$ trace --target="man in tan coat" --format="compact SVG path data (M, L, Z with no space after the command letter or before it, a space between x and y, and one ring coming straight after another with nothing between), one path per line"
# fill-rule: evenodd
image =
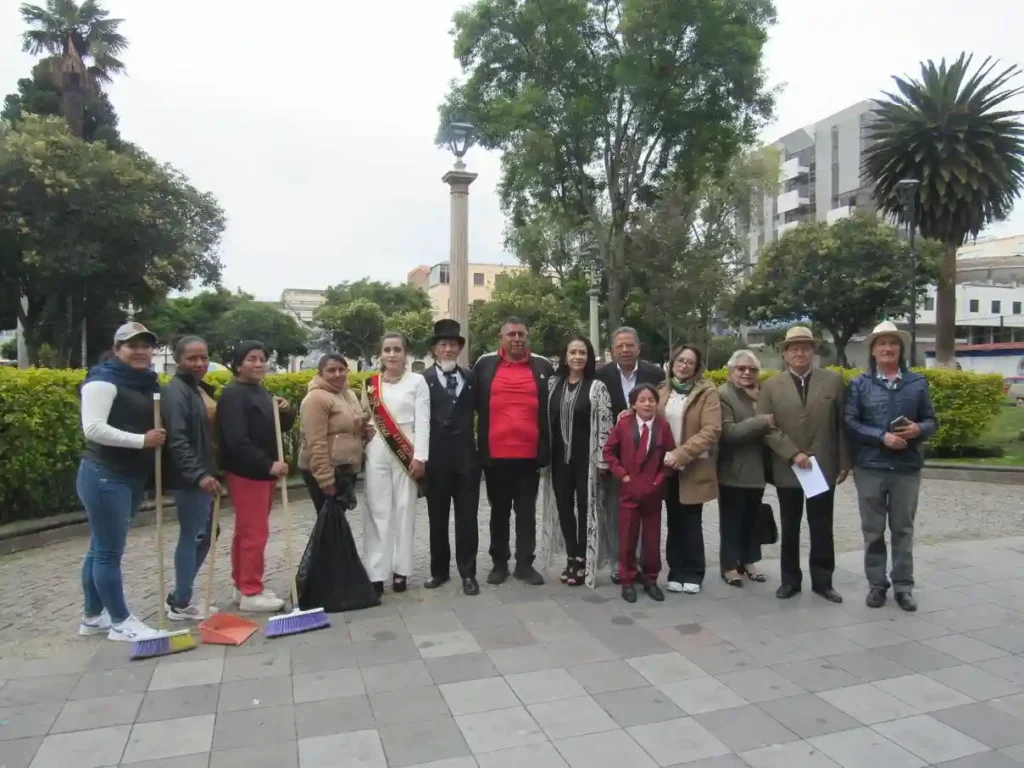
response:
M835 567L833 532L834 488L846 479L851 466L849 449L843 428L844 382L840 373L812 367L818 343L807 327L795 326L788 331L779 349L786 363L786 370L766 381L762 388L758 409L760 413L773 415L778 430L765 436L765 441L773 453L772 472L780 504L781 530L781 585L775 594L781 599L788 599L801 591L802 578L799 550L800 532L805 497L792 467L810 468L813 455L830 487L825 493L806 499L807 515L810 532L809 566L812 590L831 602L842 603L842 596L833 588L832 577Z

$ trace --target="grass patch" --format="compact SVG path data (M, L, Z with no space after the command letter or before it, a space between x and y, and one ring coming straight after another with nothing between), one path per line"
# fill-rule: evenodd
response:
M979 458L960 458L952 459L933 457L933 461L966 464L1024 467L1024 441L1019 439L1024 427L1024 408L1007 404L999 415L985 431L979 439L979 446L991 446L1000 448L1005 452L1001 457Z

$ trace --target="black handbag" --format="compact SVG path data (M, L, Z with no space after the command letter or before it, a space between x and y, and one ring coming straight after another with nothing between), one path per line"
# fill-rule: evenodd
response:
M757 524L760 530L760 541L762 545L773 545L777 543L779 539L779 533L772 507L766 503L761 503L759 507L758 514Z

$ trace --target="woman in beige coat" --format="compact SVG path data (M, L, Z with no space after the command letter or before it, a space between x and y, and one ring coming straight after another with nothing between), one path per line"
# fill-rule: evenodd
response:
M670 376L659 388L659 411L669 422L677 448L666 456L665 463L678 471L665 483L667 522L666 558L670 571L666 588L672 592L699 593L705 573L705 557L702 524L703 504L717 497L716 449L722 427L719 395L714 385L702 378L703 356L700 349L686 344L674 348L670 361Z
M317 374L308 385L308 392L300 407L302 438L298 464L317 512L322 508L327 498L337 496L349 510L354 508L354 492L355 476L362 463L364 430L367 421L365 412L357 397L348 387L348 365L344 357L336 353L329 353L320 358Z

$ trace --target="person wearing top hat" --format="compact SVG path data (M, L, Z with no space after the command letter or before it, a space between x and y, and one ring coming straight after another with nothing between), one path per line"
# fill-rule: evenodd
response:
M456 361L466 343L459 322L444 318L435 323L430 345L435 364L424 372L431 399L431 420L429 460L426 473L426 490L430 535L430 576L423 586L428 589L436 589L448 581L451 556L449 537L449 513L454 504L455 532L455 560L465 595L479 595L479 587L476 577L476 562L478 550L478 511L480 487L480 470L474 434L474 415L476 404L476 379L473 372L459 367Z
M843 425L844 383L841 373L813 367L818 342L808 327L793 326L778 347L785 361L785 370L766 381L762 388L758 406L758 413L774 416L776 430L765 435L765 442L772 451L772 471L780 506L781 530L781 584L775 595L781 599L791 598L801 591L802 583L799 549L801 523L806 502L810 541L809 564L812 590L830 602L841 603L843 598L833 587L832 578L835 567L833 532L834 488L847 478L851 466L849 448ZM810 468L814 457L829 487L827 491L806 499L792 467Z
M905 611L915 611L912 544L923 463L923 444L938 427L926 377L907 368L906 354L911 342L910 335L886 320L876 326L864 341L870 356L868 369L853 380L848 388L845 409L845 422L854 446L854 475L865 547L865 569L869 587L867 607L878 608L884 606L891 578L897 604ZM885 531L887 520L892 544L892 567L888 576Z

